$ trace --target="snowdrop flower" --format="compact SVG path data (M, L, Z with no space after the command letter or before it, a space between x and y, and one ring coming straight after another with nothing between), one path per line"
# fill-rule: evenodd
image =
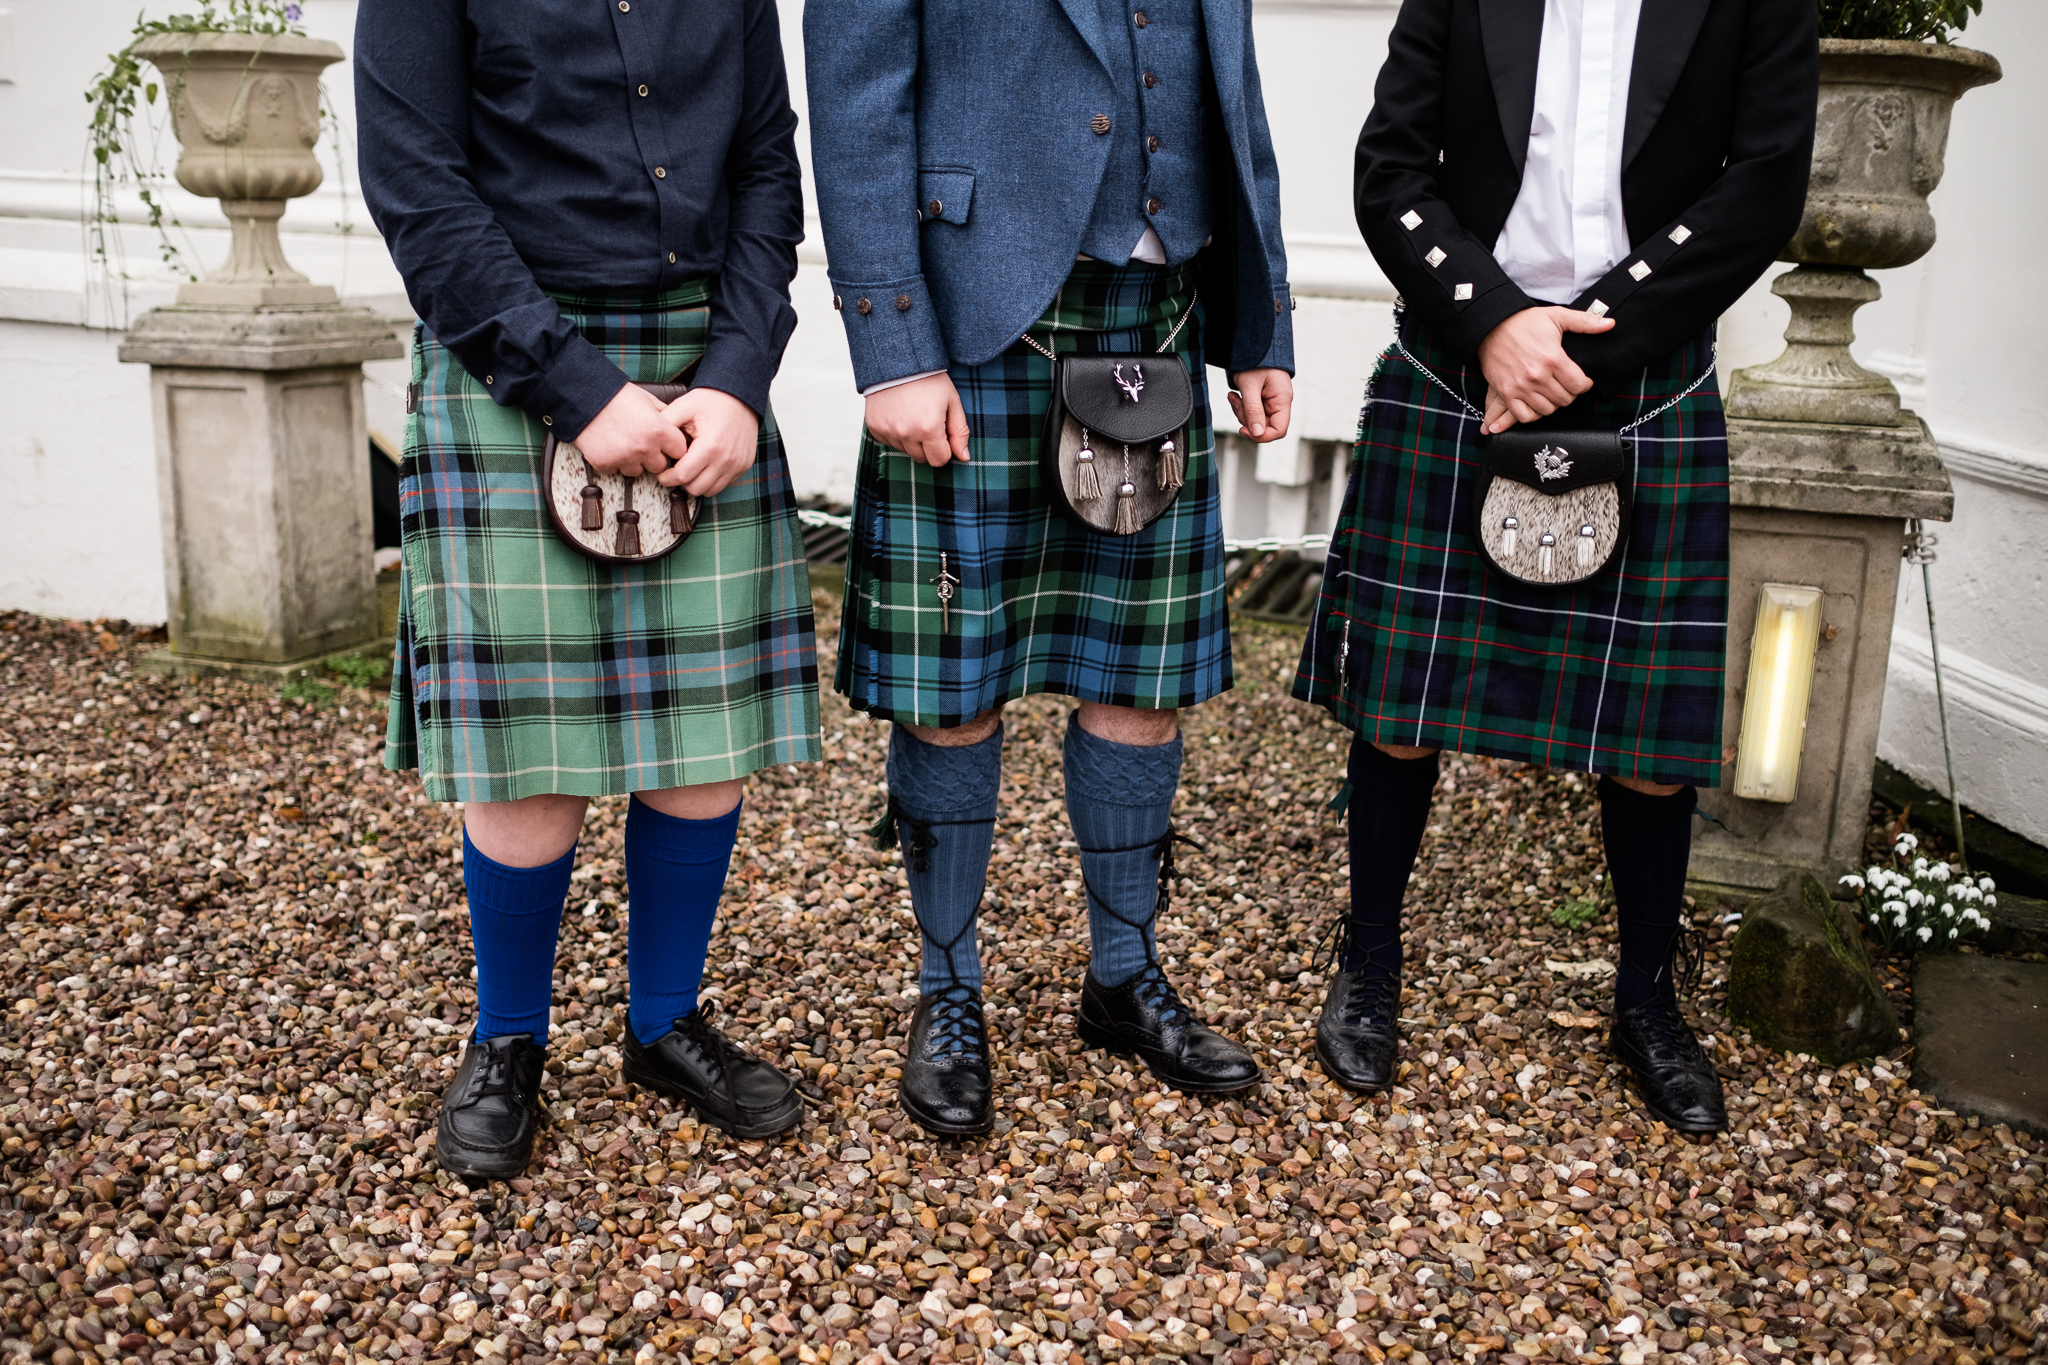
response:
M1932 929L1928 926L1923 925L1918 928L1917 935L1924 944L1932 939Z
M1948 938L1952 940L1958 937L1958 930L1952 927L1948 931Z
M1912 871L1916 877L1926 875L1928 871L1928 864L1926 859L1924 857L1913 860Z
M1956 914L1955 905L1945 902L1941 904L1940 909L1943 915L1948 918L1954 918Z
M1907 927L1908 921L1907 916L1903 913L1899 913L1894 920L1895 927L1903 929Z
M1935 863L1928 868L1928 875L1938 882L1946 882L1951 879L1952 871L1948 864L1942 863Z
M1870 883L1881 884L1886 874L1885 869L1873 865L1866 870L1865 877Z
M1904 916L1907 910L1905 902L1898 900L1887 900L1883 906L1883 910L1887 913L1899 916Z
M1996 908L1997 904L1996 897L1988 894L1983 897L1983 904L1988 908Z
M1977 885L1979 889L1985 892L1990 892L1995 890L1995 884L1992 878L1987 876L1979 878Z
M1919 908L1929 899L1916 887L1907 889L1904 897L1905 903L1910 907Z
M1866 883L1862 877L1851 874L1840 877L1840 884L1846 886L1855 891L1860 892L1866 890Z

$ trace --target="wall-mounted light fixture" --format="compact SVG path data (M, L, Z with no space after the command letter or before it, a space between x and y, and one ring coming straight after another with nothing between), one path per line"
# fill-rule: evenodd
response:
M1733 794L1744 799L1788 803L1795 799L1821 623L1821 588L1765 582L1761 587L1753 632Z

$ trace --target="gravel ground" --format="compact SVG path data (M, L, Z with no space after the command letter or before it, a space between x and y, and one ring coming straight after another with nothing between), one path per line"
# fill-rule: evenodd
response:
M826 697L829 763L769 773L753 786L708 984L749 1044L804 1074L814 1109L786 1141L736 1144L616 1079L625 997L621 803L602 803L587 835L564 930L547 1128L527 1179L473 1191L431 1167L432 1115L474 1007L459 877L458 816L379 767L380 698L348 689L322 704L286 701L249 686L148 679L133 670L146 641L125 629L0 615L0 908L7 989L0 1001L0 1333L7 1350L53 1360L603 1359L1096 1361L1196 1355L1246 1365L1286 1360L1939 1361L2040 1358L2048 1338L2040 1139L1958 1119L1911 1090L1901 1057L1836 1069L1760 1051L1730 1031L1719 1005L1728 934L1716 905L1693 912L1714 943L1696 1010L1727 1079L1735 1130L1720 1141L1688 1141L1638 1116L1601 1044L1615 946L1609 924L1564 929L1549 912L1595 891L1598 827L1589 783L1481 760L1449 762L1413 899L1402 1086L1368 1101L1326 1084L1312 1054L1322 982L1310 963L1345 888L1341 828L1324 808L1342 763L1340 733L1283 694L1299 635L1242 631L1239 689L1191 715L1181 826L1204 841L1160 936L1172 972L1214 1023L1250 1043L1269 1069L1265 1086L1219 1104L1160 1092L1145 1074L1076 1045L1071 1018L1086 953L1078 873L1057 790L1059 703L1013 707L1006 795L984 937L1001 1109L995 1137L962 1145L928 1141L893 1101L917 945L897 860L855 837L879 809L884 731Z

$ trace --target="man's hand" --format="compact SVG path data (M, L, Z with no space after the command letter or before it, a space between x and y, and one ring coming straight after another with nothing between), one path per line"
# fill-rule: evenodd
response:
M955 459L968 463L969 428L960 399L949 375L937 374L888 388L866 397L865 417L867 428L878 441L936 469Z
M689 451L689 440L664 414L664 405L644 390L630 383L623 387L572 442L593 469L632 477L644 473L662 473L674 461L683 459Z
M1565 352L1561 342L1567 332L1598 333L1614 327L1614 320L1559 306L1544 306L1520 310L1498 324L1480 344L1478 355L1488 388L1482 431L1489 435L1504 431L1518 422L1529 423L1567 406L1594 384Z
M1285 437L1290 424L1293 395L1291 378L1283 369L1266 368L1245 371L1233 377L1238 388L1228 395L1229 402L1240 425L1240 435L1256 443L1267 443Z
M721 492L752 467L756 456L760 419L748 404L718 389L694 387L668 405L662 416L688 438L687 451L679 462L660 476L662 485L684 487L689 494L709 498Z

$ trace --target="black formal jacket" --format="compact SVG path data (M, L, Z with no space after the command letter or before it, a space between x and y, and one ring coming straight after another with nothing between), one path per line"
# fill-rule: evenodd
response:
M1582 309L1600 302L1618 324L1603 334L1568 334L1565 349L1597 383L1618 382L1697 335L1752 284L1797 229L1809 175L1817 105L1817 13L1813 0L1643 0L1627 101L1621 188L1632 249L1623 261L1572 303ZM1543 305L1512 283L1491 252L1519 192L1533 115L1544 0L1403 0L1357 149L1354 186L1357 220L1376 259L1435 341L1470 356L1493 327L1516 311Z

